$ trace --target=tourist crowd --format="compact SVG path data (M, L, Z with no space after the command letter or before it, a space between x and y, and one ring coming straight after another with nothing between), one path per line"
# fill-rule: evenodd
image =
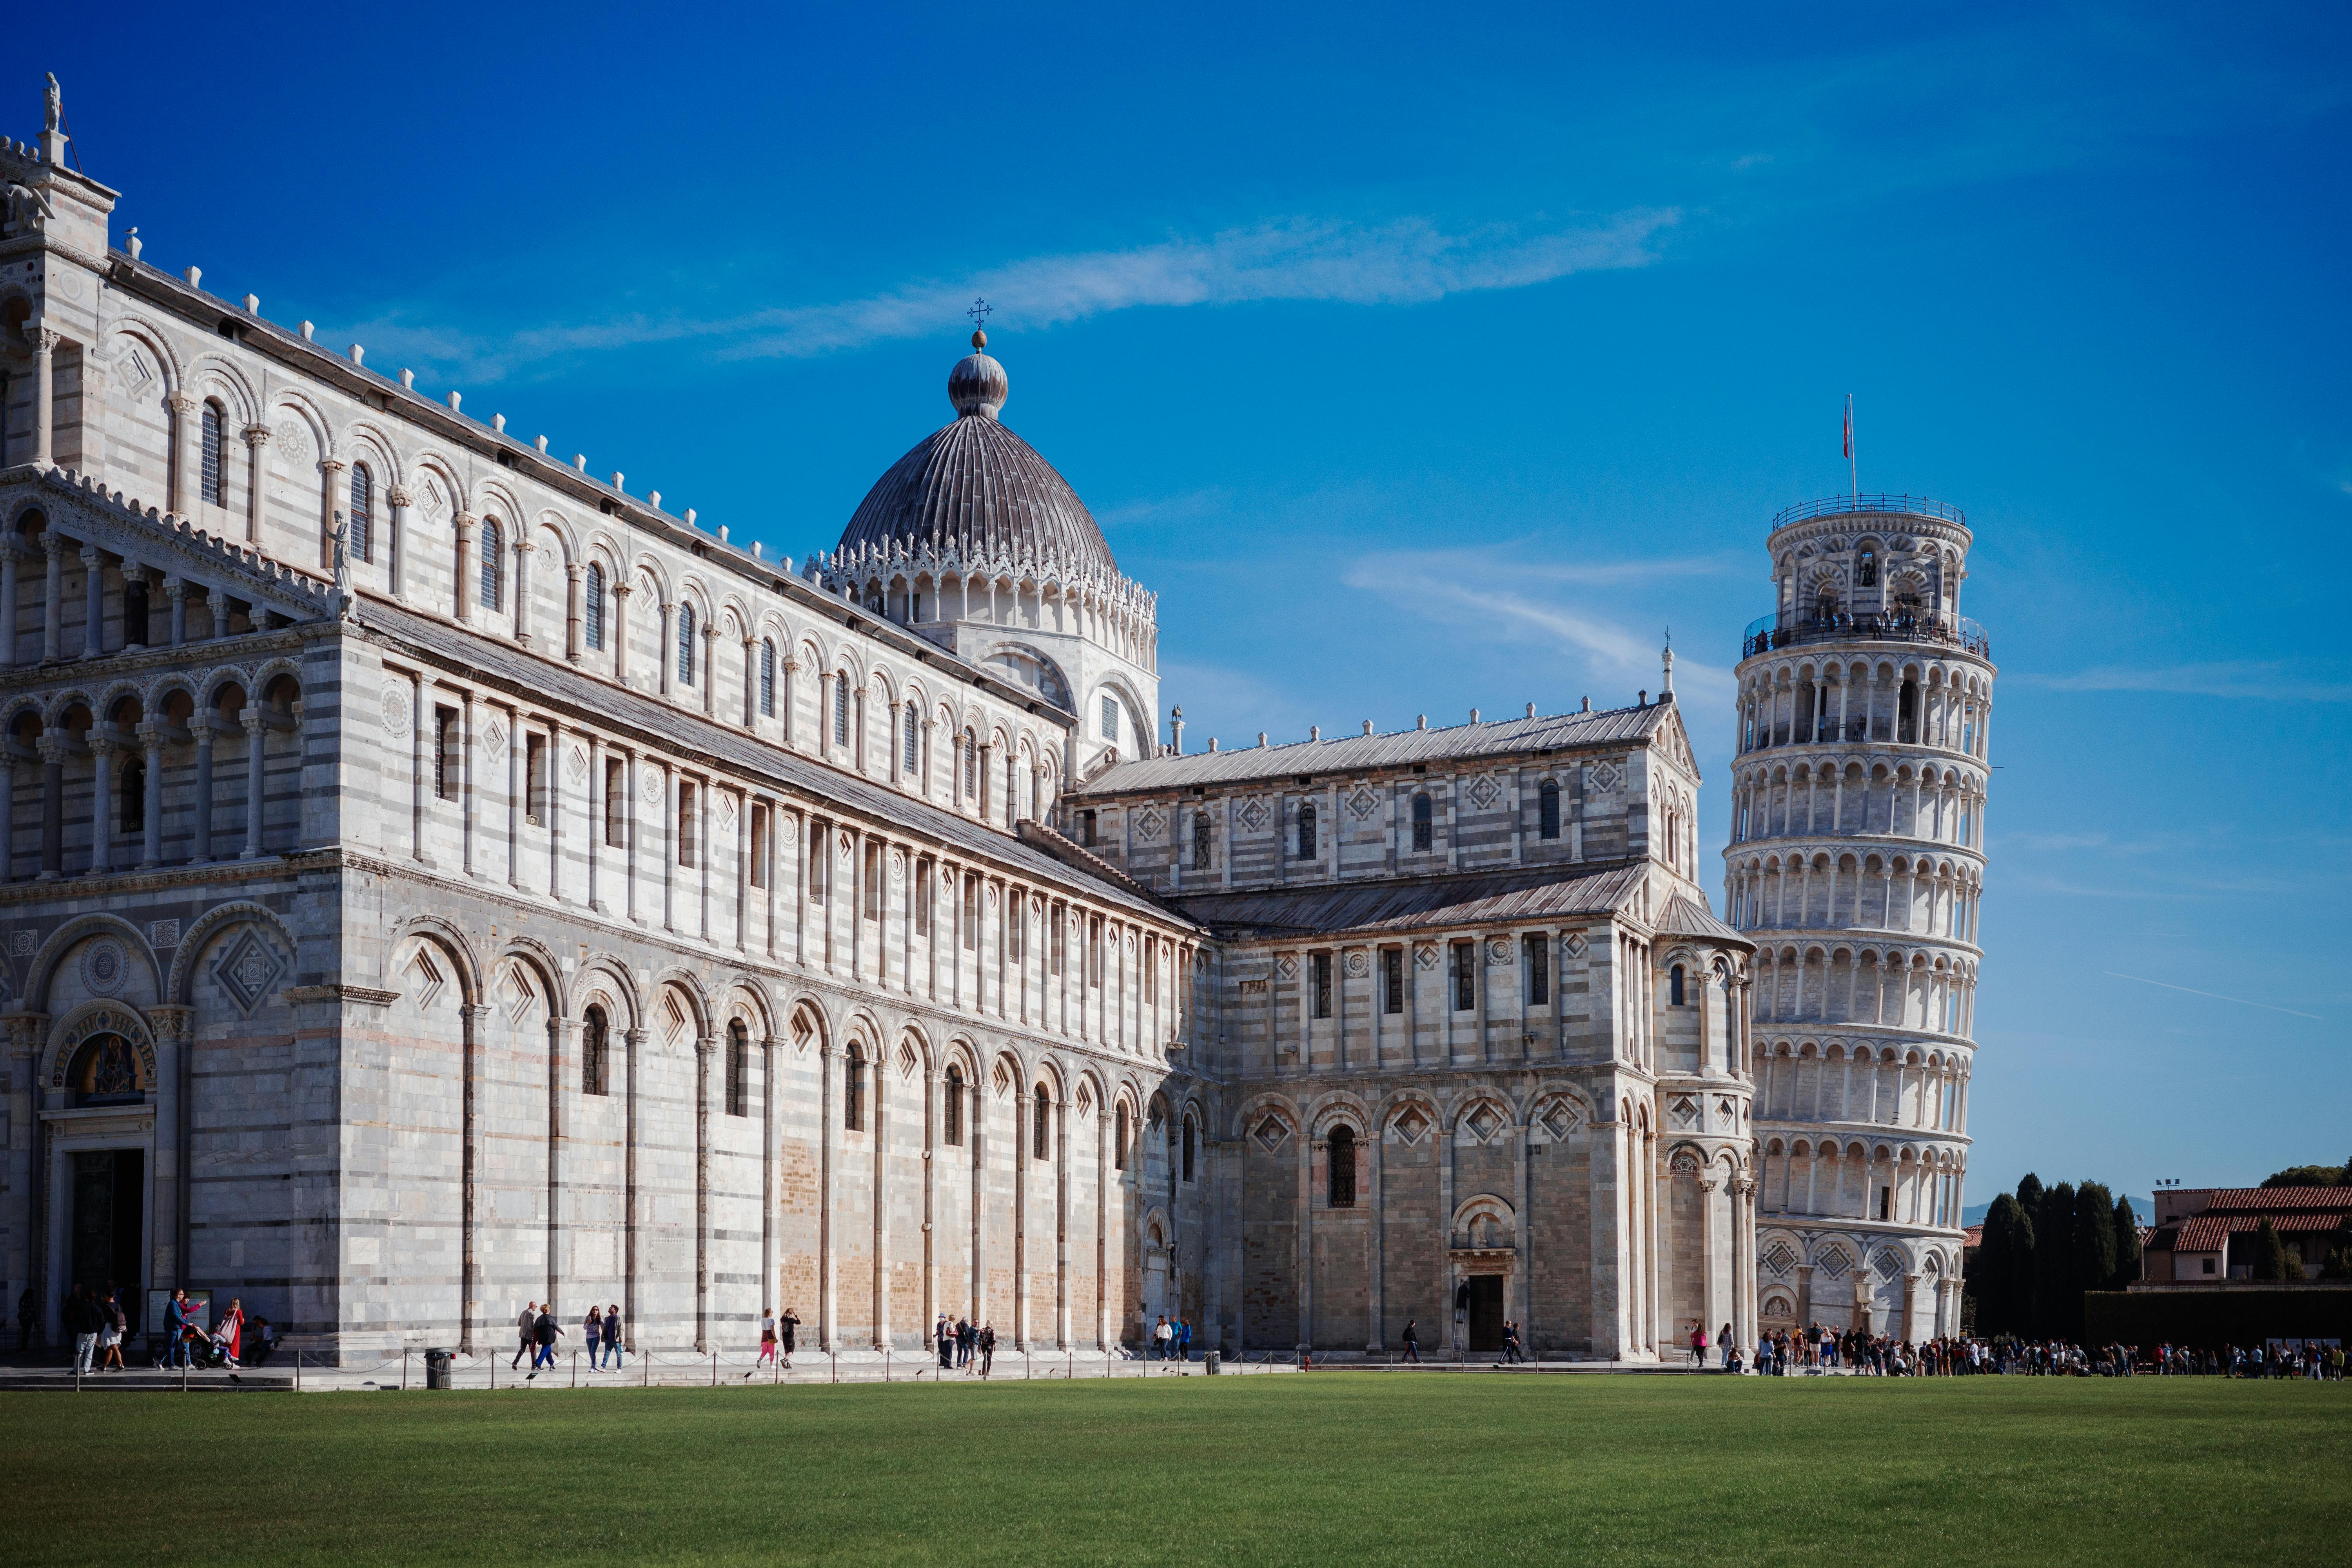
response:
M1861 1375L1918 1376L1989 1374L2049 1376L2213 1375L2343 1381L2347 1355L2343 1346L2289 1342L2266 1347L2198 1349L2164 1343L2150 1350L2116 1343L2093 1346L2011 1338L1937 1338L1916 1343L1854 1331L1835 1331L1815 1322L1799 1334L1781 1330L1761 1336L1750 1358L1731 1342L1727 1324L1715 1338L1723 1369L1786 1376L1791 1369L1842 1368ZM1704 1330L1695 1327L1690 1341L1694 1364L1705 1365L1707 1343Z

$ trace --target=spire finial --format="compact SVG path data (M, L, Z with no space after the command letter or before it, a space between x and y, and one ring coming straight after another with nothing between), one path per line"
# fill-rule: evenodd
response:
M974 321L975 327L971 339L971 345L975 351L984 350L987 342L984 330L985 320L992 312L992 307L982 297L976 297L971 306L964 312Z
M1672 695L1674 690L1673 677L1675 657L1671 641L1671 629L1669 626L1665 630L1665 639L1663 654L1663 683L1661 690L1662 700Z

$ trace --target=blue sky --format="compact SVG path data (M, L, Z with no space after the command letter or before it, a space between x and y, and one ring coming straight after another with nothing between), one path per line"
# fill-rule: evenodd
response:
M670 10L242 7L234 16L138 5L37 9L19 21L10 134L37 128L37 70L57 69L86 167L119 190L152 260L318 332L606 471L792 556L830 544L872 479L947 414L942 384L980 293L1013 388L1005 415L1089 500L1125 569L1160 592L1164 699L1186 707L1189 741L1240 736L1631 700L1673 626L1683 701L1708 774L1706 841L1723 840L1730 666L1741 626L1770 605L1760 542L1779 507L1844 489L1838 410L1855 396L1863 485L1964 505L1978 533L1963 608L1988 626L2000 668L1969 1199L1979 1203L2028 1170L2145 1193L2158 1177L2226 1183L2352 1152L2351 813L2352 671L2341 581L2352 490L2346 261L2352 26L2341 7L1853 6L1215 9L783 7L699 17Z

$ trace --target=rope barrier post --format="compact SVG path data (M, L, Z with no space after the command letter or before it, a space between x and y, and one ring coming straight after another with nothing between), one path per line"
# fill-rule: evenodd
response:
M404 1346L402 1360L403 1373L401 1387L403 1392L407 1391L408 1385L410 1351Z
M572 1353L571 1362L571 1387L574 1389L578 1388L578 1378L579 1351L575 1348Z
M652 1357L649 1348L640 1352L641 1363L641 1387L649 1387L649 1375Z
M490 1391L494 1392L496 1388L495 1371L495 1352L488 1356L489 1381L488 1384Z
M719 1377L719 1352L714 1350L711 1353L711 1365L710 1386L714 1387L718 1386Z
M301 1373L303 1362L303 1352L298 1347L295 1374L295 1389L297 1393L300 1392Z
M837 1351L828 1348L828 1353L831 1363L831 1382L837 1384L838 1381L838 1357Z

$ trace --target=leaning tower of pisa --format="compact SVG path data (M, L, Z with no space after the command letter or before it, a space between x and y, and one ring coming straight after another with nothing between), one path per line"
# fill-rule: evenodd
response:
M1738 672L1738 740L1725 891L1732 922L1755 940L1756 1136L1759 1160L1758 1280L1762 1326L1853 1326L1914 1341L1960 1330L1964 1184L1993 664L1984 628L1958 613L1970 532L1958 508L1909 496L1846 496L1794 507L1775 517L1769 542L1776 608L1748 626Z

